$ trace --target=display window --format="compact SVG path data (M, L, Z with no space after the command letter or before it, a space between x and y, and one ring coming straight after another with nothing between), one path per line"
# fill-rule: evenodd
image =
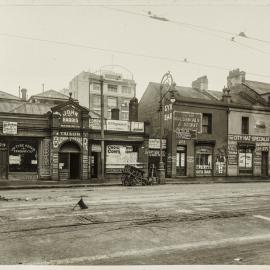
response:
M246 148L240 148L239 151L239 168L249 169L253 168L252 167L253 154L252 149Z
M37 172L38 161L37 158L37 144L32 142L18 142L14 143L11 143L9 147L9 171L12 172Z
M213 157L213 152L212 147L197 147L196 150L196 166L195 164L196 175L202 175L200 176L208 175L212 175L212 171L213 167L212 165Z

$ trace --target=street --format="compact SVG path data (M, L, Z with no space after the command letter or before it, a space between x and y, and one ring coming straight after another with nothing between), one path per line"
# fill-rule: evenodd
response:
M173 185L126 187L117 186L113 187L63 188L47 189L29 189L0 191L1 208L0 217L1 226L0 230L1 236L0 260L2 264L104 265L165 264L270 264L270 183L229 183L227 184L207 184ZM78 207L72 209L82 197L88 209L83 210Z

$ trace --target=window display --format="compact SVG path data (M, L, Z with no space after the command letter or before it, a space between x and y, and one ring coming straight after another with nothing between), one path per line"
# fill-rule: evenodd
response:
M12 172L37 172L38 161L37 160L37 144L35 143L30 142L24 143L25 142L17 143L19 142L15 143L11 143L10 145L9 152L9 171Z

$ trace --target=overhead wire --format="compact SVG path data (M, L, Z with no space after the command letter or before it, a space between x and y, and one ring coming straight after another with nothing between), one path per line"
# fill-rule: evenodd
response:
M187 64L198 66L215 69L227 71L231 71L231 68L208 64L196 62L183 57L182 59L173 58L161 56L144 54L135 52L127 51L112 49L98 47L82 44L60 41L45 39L38 38L21 35L18 35L6 33L0 33L0 36L5 37L15 38L27 40L43 42L48 43L73 47L77 47L95 50L100 51L120 54L138 57L142 57L146 58L159 60L178 63ZM270 78L270 75L260 74L259 73L245 72L248 74L257 76Z

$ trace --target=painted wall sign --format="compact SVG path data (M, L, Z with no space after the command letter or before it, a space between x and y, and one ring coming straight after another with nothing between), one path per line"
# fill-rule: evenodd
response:
M5 134L16 135L17 133L17 122L13 122L3 121L3 134Z
M144 122L131 122L130 131L135 132L144 132Z
M118 131L130 131L130 123L129 121L113 120L107 120L106 122L107 130Z
M149 149L160 149L160 139L149 139ZM162 149L166 149L166 139L162 139Z
M202 131L202 115L201 113L185 112L178 111L174 111L174 128L176 131L181 130L189 130L196 131L196 133L201 133Z
M145 153L148 154L149 157L160 157L160 151L155 149L150 149ZM162 157L165 157L165 152L163 149L162 153Z
M58 136L54 136L53 139L53 148L58 148L60 144L66 141L72 141L72 140L77 142L82 146L84 150L88 150L88 140L87 138L77 137L66 137Z
M260 142L270 142L270 137L268 136L263 136L247 135L228 135L228 140L235 141L243 141Z
M62 109L61 114L61 127L79 127L80 125L80 111L73 105L68 105Z

